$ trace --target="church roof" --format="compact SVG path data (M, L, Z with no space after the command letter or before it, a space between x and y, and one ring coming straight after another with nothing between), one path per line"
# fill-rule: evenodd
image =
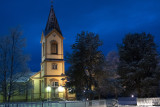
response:
M48 19L45 30L45 35L46 35L54 29L55 29L62 35L58 22L56 17L55 14L53 7L53 6L52 4L50 11Z

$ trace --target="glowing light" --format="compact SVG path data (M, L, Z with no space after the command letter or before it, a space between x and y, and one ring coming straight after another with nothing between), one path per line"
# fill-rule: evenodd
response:
M134 96L135 95L131 95L132 99Z
M59 85L58 90L59 92L63 92L64 91L64 87L60 86Z
M49 85L47 88L47 92L50 92L51 91L51 87Z

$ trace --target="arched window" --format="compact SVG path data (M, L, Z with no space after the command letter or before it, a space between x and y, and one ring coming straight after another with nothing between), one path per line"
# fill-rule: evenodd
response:
M56 41L51 41L51 54L58 54L58 45Z

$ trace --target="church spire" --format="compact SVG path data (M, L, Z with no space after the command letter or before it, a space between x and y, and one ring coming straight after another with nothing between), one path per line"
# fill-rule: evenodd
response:
M51 7L48 19L45 30L45 35L46 35L51 31L54 29L55 29L62 35L58 22L56 17L55 14L53 7L53 3L52 2Z

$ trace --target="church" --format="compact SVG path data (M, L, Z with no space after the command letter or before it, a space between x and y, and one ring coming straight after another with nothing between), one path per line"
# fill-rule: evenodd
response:
M73 96L68 94L67 88L64 87L67 80L66 81L65 68L64 61L63 44L63 40L64 38L60 29L53 7L53 5L52 4L45 29L42 33L41 38L41 42L40 40L42 50L41 53L41 69L39 72L32 76L30 78L32 82L33 87L32 92L32 99L50 99L55 98L68 99L69 95L71 97L75 97Z

